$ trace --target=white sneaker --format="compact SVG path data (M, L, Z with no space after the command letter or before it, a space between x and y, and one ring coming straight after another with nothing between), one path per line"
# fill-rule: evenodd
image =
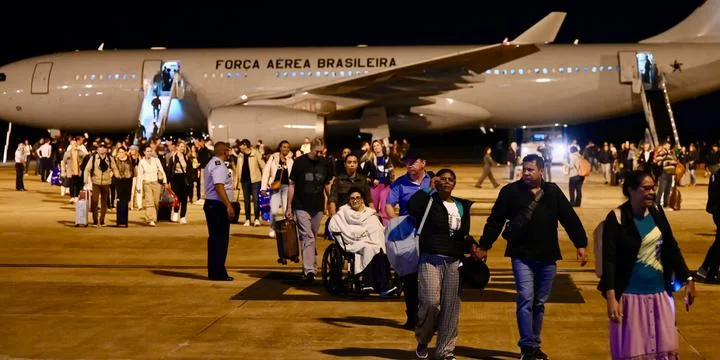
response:
M148 224L148 226L155 227L156 225L155 221L150 221Z
M244 222L244 226L250 227L249 226L251 225L250 220L246 220L245 224Z
M260 222L257 218L254 222L254 226L258 227L259 226L262 224Z
M274 230L270 230L269 234L267 235L271 238L275 238L276 236L276 232Z
M200 199L198 200L193 204L198 205L204 205L204 199Z
M187 221L185 217L182 217L180 220L180 224L187 224Z

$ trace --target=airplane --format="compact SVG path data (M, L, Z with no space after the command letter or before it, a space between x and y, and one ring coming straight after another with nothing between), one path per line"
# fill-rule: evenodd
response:
M663 74L670 99L679 101L715 91L720 87L720 0L708 0L673 28L635 44L553 44L566 13L553 12L514 39L491 45L384 47L363 46L344 48L176 49L122 50L79 51L51 54L22 60L0 67L0 118L28 126L72 131L129 132L141 122L149 134L155 121L163 132L206 129L213 139L262 138L267 145L286 140L298 145L307 137L370 132L375 138L388 136L390 131L415 132L470 128L511 128L551 124L577 124L644 110L637 90L651 63ZM155 97L161 98L161 108L154 112L150 104Z

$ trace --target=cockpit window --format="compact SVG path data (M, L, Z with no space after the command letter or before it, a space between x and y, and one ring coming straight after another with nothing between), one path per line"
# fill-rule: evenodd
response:
M6 76L5 73L0 73L0 81L4 81L6 80Z

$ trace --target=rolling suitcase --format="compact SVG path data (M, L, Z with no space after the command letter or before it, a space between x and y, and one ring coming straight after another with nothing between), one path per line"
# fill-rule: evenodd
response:
M296 223L292 220L283 219L275 222L275 229L277 243L278 255L278 263L286 265L288 259L298 264L299 260L299 241Z
M668 201L668 206L674 210L676 210L676 211L681 209L681 204L682 200L680 191L677 187L673 187L670 193L670 195Z
M81 226L88 227L88 220L90 204L91 194L91 190L81 190L75 205L75 226L77 227Z

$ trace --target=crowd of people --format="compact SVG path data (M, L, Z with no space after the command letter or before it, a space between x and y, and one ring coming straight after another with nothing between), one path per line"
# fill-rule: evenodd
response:
M458 179L453 169L427 170L427 160L405 144L390 143L387 139L363 143L359 151L343 148L341 157L328 156L323 138L308 139L295 153L287 141L281 141L273 153L258 140L254 146L248 139L215 143L201 136L186 140L152 140L132 145L129 139L115 143L106 138L87 144L84 136L66 137L39 148L41 180L50 178L45 169L58 165L63 189L74 203L82 190L91 190L93 226L104 226L107 208L143 208L147 225L156 226L159 203L167 189L180 203L170 219L185 225L188 202L203 203L208 230L208 279L218 281L233 281L225 269L230 223L240 223L240 193L244 201L245 226L263 226L257 196L270 196L271 210L269 237L276 237L274 221L287 218L296 221L301 245L303 279L306 285L313 285L317 271L317 237L327 209L327 225L348 235L342 239L357 259L355 271L365 279L368 290L384 290L386 283L369 271L375 258L385 256L381 232L394 217L409 215L422 230L418 244L419 259L415 271L402 277L407 319L404 328L415 331L416 357L422 359L430 358L429 343L437 333L436 358L453 360L460 313L462 261L484 261L499 236L508 241L505 254L510 260L517 290L516 316L521 360L549 359L541 348L544 311L561 256L557 226L562 224L576 250L582 266L588 261L586 232L574 208L580 206L582 182L572 178L586 176L579 159L588 160L591 171L601 172L610 185L607 169L616 167L626 202L609 212L602 226L602 247L598 288L607 301L611 352L613 359L677 358L678 344L671 294L685 286L687 307L695 301L695 275L707 281L718 277L718 237L697 275L688 269L666 216L669 187L683 179L676 169L683 164L692 171L697 161L672 149L667 142L653 150L645 143L640 153L629 143L618 156L607 144L597 153L573 143L563 164L570 178L571 198L567 198L559 186L548 179L548 149L540 147L537 154L519 156L516 145L508 151L509 182L501 188L482 232L477 240L470 234L472 201L452 195ZM720 175L717 162L717 146L713 146L705 166L712 175L707 209L717 222ZM17 190L25 190L21 182L26 170L27 144L20 144L16 152ZM485 166L492 166L491 150L486 152ZM495 187L501 186L485 171Z

